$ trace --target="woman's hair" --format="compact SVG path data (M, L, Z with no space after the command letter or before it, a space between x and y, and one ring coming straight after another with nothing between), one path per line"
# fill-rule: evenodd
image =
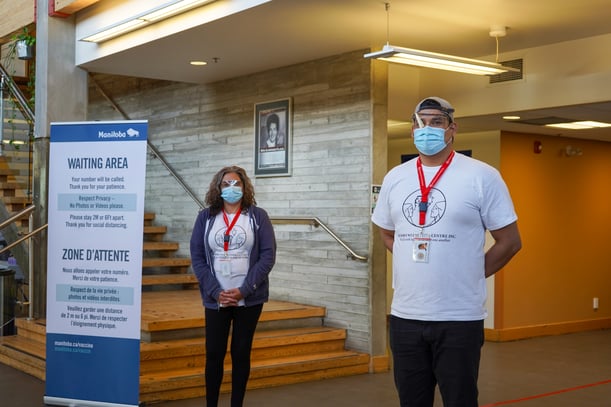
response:
M239 176L242 186L243 196L241 202L241 208L243 209L256 204L254 188L244 169L237 166L230 166L222 168L213 177L205 197L205 203L210 207L210 211L213 216L219 213L223 207L223 200L221 196L221 184L224 176L228 173L234 173Z
M267 117L266 124L267 128L269 128L272 123L276 123L276 127L279 131L279 118L277 114L276 113L272 113Z

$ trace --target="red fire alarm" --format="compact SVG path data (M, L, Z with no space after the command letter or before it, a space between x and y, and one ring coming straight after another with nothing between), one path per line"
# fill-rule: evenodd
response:
M535 154L540 154L542 151L542 145L541 141L534 141L534 146L533 150Z

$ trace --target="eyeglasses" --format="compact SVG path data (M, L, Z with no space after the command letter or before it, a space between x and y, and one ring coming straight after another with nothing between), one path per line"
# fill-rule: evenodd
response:
M234 186L240 186L241 184L240 180L230 179L232 180L224 180L222 181L222 185L223 187Z
M450 124L450 120L446 115L426 114L419 114L412 117L413 122L412 125L415 129L427 126L444 129L448 128Z

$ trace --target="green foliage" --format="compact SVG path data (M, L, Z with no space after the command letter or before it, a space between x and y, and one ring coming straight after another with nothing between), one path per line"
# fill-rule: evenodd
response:
M36 41L36 38L31 34L30 33L28 27L24 27L22 31L17 34L13 35L11 39L14 41L23 41L29 46L34 46Z

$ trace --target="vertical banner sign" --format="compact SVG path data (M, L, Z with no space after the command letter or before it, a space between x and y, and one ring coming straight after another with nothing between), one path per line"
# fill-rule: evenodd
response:
M64 406L139 406L139 382L142 256L147 136L148 125L146 121L52 123L50 133L47 296L46 345L46 387L44 399L46 404Z

